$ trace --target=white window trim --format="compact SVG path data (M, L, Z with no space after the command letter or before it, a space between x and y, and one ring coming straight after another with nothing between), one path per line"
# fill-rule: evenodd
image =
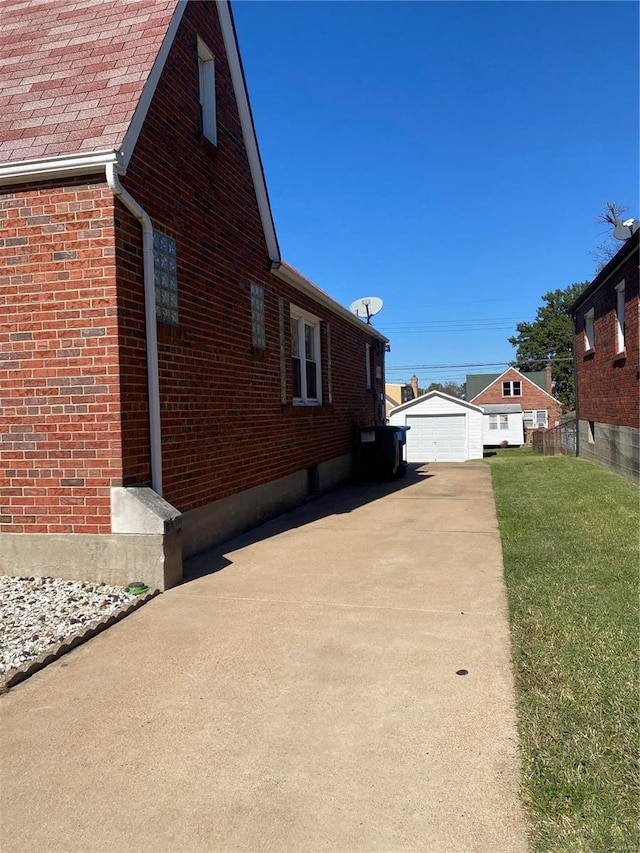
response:
M510 429L509 419L508 415L504 414L490 414L489 417L489 430L500 430L502 431Z
M316 368L316 382L317 396L313 398L308 397L306 391L306 371L304 367L304 358L301 357L301 396L293 398L293 406L322 406L322 358L320 332L321 319L316 316L292 304L290 308L291 321L298 321L298 337L301 347L304 347L304 324L314 327L314 347L316 358L315 364Z
M365 360L366 378L366 387L368 391L372 388L371 369L371 344L366 344Z
M625 280L623 280L615 287L616 295L616 353L620 354L625 352Z
M594 325L594 309L590 308L584 315L584 337L585 351L589 351L595 348Z
M213 55L203 41L198 36L197 43L199 74L199 96L202 114L202 133L213 145L217 145L216 100L215 77L215 61Z
M523 413L523 424L526 428L531 429L548 428L549 423L548 414L548 410L525 410ZM542 414L544 423L541 424L537 422L542 418L538 417ZM531 423L526 423L528 419Z
M502 380L502 397L522 397L522 384L521 380ZM516 394L514 390L514 385L517 383L520 387L520 391ZM505 385L509 385L509 393L505 393Z

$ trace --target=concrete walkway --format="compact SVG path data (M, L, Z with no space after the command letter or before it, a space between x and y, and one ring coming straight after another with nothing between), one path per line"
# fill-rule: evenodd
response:
M202 576L162 595L131 616L0 697L0 849L5 853L147 853L226 853L230 851L437 853L518 853L526 850L525 823L518 799L519 769L500 544L488 467L483 463L423 466L395 484L357 484L317 500L192 562L191 569Z

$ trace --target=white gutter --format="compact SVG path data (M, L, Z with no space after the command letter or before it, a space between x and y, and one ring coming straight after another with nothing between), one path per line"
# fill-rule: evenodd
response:
M279 267L272 266L271 273L283 281L293 286L316 302L325 306L348 322L364 331L371 336L386 344L390 341L372 326L365 323L343 306L287 264L283 262Z
M153 227L150 217L120 183L116 165L112 162L106 166L106 179L113 192L140 222L142 227L143 268L147 361L151 466L151 486L158 495L162 496L162 459L159 382L157 339L153 249Z
M119 158L118 152L113 150L85 153L79 153L12 162L0 163L0 185L4 186L19 183L26 181L31 182L100 172L110 164L117 163Z

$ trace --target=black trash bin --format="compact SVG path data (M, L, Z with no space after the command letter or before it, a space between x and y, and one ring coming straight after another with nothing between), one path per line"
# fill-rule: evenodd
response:
M355 472L357 477L361 479L389 480L403 475L406 471L406 462L404 458L404 449L406 441L406 432L410 427L383 425L376 425L358 429L356 434L355 449Z

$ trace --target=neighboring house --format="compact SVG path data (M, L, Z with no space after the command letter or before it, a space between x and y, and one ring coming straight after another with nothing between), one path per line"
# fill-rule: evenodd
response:
M599 462L635 480L640 481L640 444L639 363L640 359L638 323L639 310L638 251L640 232L636 231L621 247L617 253L575 302L572 308L574 320L574 346L576 370L576 394L578 429L578 456Z
M389 419L389 424L393 426L406 426L411 427L406 436L406 461L410 463L439 462L461 462L473 459L482 459L483 454L482 433L483 412L480 407L437 391L431 391L392 410Z
M0 1L2 124L0 130L0 210L3 281L0 297L0 568L13 574L48 574L124 583L137 578L162 589L181 581L183 560L349 477L355 427L383 422L384 338L281 260L254 129L230 7L227 2L58 0L54 3Z
M519 404L522 410L525 433L525 440L529 440L531 431L537 429L549 429L559 424L562 416L562 405L552 394L551 369L549 365L544 371L522 373L512 366L499 374L486 374L466 375L466 392L468 400L478 406L511 404Z
M484 413L483 422L483 446L498 446L502 445L515 446L522 446L524 442L523 413L521 404L502 403L498 404L488 404L481 407Z
M385 383L385 414L388 419L391 410L396 407L414 398L411 384L401 384Z

